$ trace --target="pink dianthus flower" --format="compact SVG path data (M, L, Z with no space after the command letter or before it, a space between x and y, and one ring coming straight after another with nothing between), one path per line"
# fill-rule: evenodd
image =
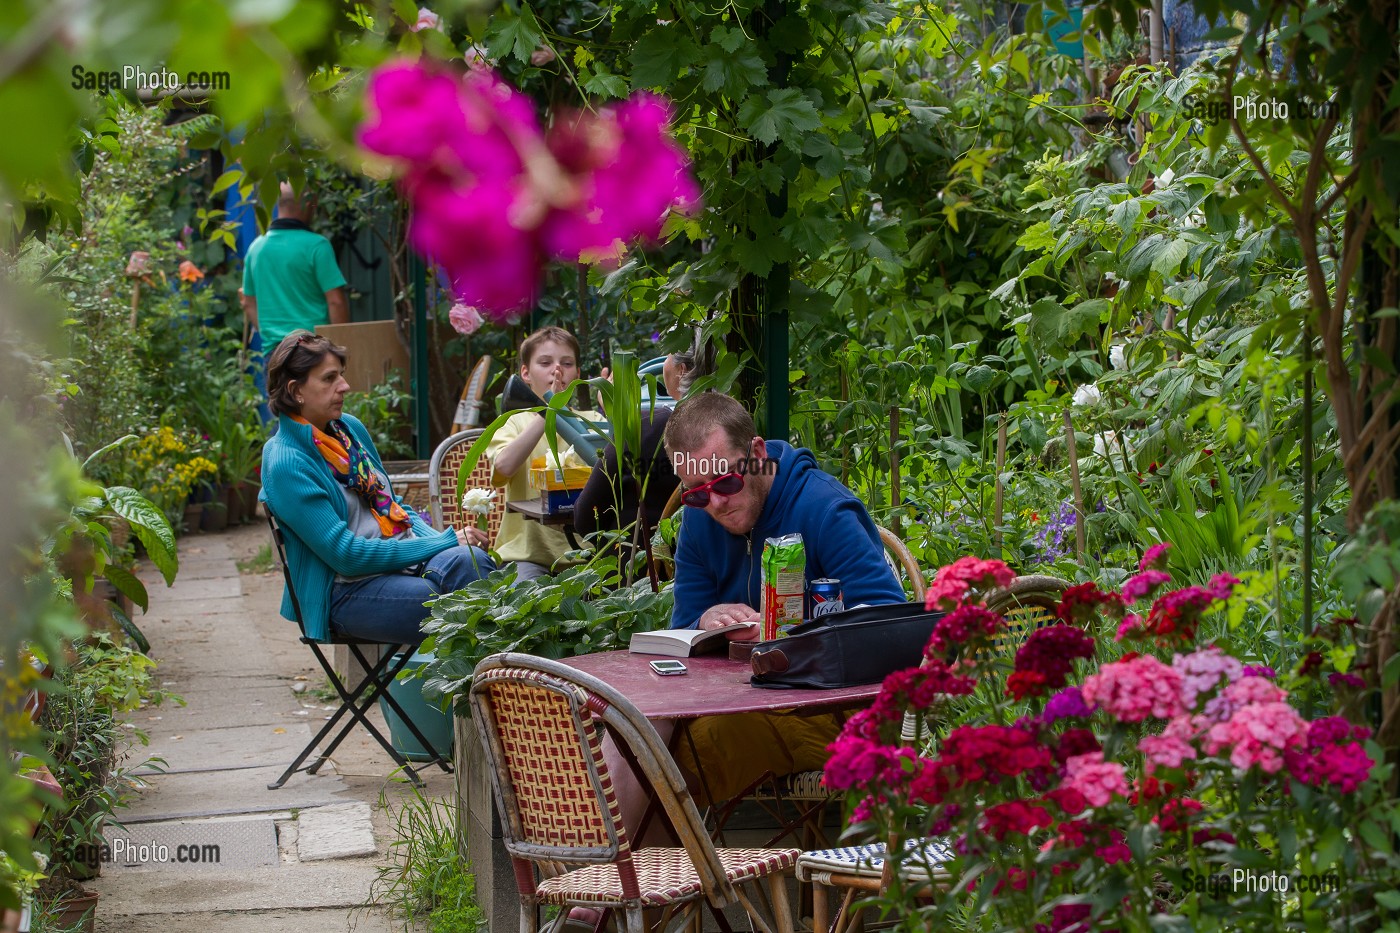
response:
M1276 701L1263 703L1251 703L1239 709L1227 721L1213 725L1206 736L1205 751L1213 756L1228 748L1231 764L1241 772L1256 766L1266 773L1275 775L1284 765L1284 750L1304 745L1307 733L1307 722L1286 702ZM1257 678L1250 678L1240 682L1264 682Z
M1182 674L1151 656L1141 656L1103 665L1098 672L1086 678L1082 688L1085 701L1092 706L1105 710L1123 722L1139 722L1151 717L1169 719L1184 711L1181 699Z
M1171 721L1161 735L1147 736L1139 741L1138 749L1145 757L1148 774L1156 767L1181 768L1186 760L1197 758L1196 750L1189 740L1192 732L1189 720L1181 716Z
M964 603L970 591L1008 586L1015 577L1014 573L1003 561L977 558L969 554L939 569L926 591L925 604L927 609L951 610Z
M1152 595L1157 588L1171 580L1170 574L1163 571L1149 569L1140 572L1129 579L1123 586L1121 595L1125 601L1131 603Z
M1170 543L1159 543L1148 548L1140 562L1139 571L1145 571L1151 569L1164 570L1167 562L1167 554L1171 547Z
M1200 694L1215 690L1223 680L1228 684L1240 678L1244 667L1237 659L1212 646L1187 654L1176 654L1171 665L1183 675L1182 700L1187 710L1195 710Z
M1061 787L1078 791L1092 807L1100 807L1108 804L1114 795L1126 797L1129 791L1123 766L1116 762L1106 762L1101 751L1073 757L1066 762L1066 774Z

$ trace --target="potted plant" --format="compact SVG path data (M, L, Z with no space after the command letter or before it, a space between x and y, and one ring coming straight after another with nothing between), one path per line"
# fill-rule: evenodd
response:
M128 734L119 717L145 703L160 704L165 698L152 679L155 662L122 640L100 632L88 640L72 644L73 662L56 674L61 689L54 692L40 722L49 737L49 755L54 764L54 775L63 791L62 804L47 811L35 835L37 849L48 858L47 876L39 883L35 900L49 917L61 920L65 929L85 915L89 924L97 896L78 883L99 874L100 864L91 857L103 845L103 828L123 804L122 792L128 781L122 761L132 740L144 743L147 737L138 730Z

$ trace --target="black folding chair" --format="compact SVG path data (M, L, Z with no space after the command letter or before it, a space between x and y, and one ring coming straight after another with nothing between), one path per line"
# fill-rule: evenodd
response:
M267 785L269 790L279 789L297 771L315 774L358 722L373 736L416 786L424 786L418 772L434 764L450 774L452 766L422 733L387 689L411 660L412 646L404 644L390 644L337 635L333 630L326 641L318 641L308 637L287 560L283 530L269 508L268 519L296 621L301 631L301 642L309 647L341 699L341 705L276 782ZM366 716L366 712L377 698L382 698L406 725L423 748L432 758L415 768L393 746ZM327 645L345 645L366 675L353 690L347 688L322 649ZM347 714L351 716L311 765L302 764ZM364 645L380 645L381 650L379 660L372 665L361 649ZM397 655L398 661L390 666Z

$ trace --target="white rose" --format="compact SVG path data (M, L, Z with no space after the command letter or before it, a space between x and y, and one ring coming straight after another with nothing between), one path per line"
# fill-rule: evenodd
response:
M1124 346L1120 344L1115 344L1110 347L1109 354L1110 365L1117 370L1126 370L1127 366Z
M480 516L488 515L491 511L497 494L495 490L480 488L474 488L469 490L462 496L461 507L465 512Z
M1102 400L1102 394L1096 386L1092 385L1085 385L1077 388L1073 394L1073 402L1076 406L1087 407L1097 406Z

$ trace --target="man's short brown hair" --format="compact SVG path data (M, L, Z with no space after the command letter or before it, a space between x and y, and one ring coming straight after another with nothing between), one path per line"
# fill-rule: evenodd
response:
M701 447L709 436L717 429L722 430L727 440L739 451L747 451L758 432L753 419L739 402L719 392L708 391L686 399L676 406L667 423L664 435L665 448L673 457L676 452L691 452Z
M348 359L346 349L333 343L328 339L305 330L291 332L273 351L267 365L267 384L270 410L274 414L300 414L301 406L295 399L289 387L294 382L305 382L310 373L320 365L328 354L335 356L344 367Z
M519 351L519 357L522 365L528 365L531 361L535 352L539 346L546 342L555 342L569 347L573 351L577 363L581 352L579 343L575 336L566 330L556 326L547 326L532 333L522 341Z

